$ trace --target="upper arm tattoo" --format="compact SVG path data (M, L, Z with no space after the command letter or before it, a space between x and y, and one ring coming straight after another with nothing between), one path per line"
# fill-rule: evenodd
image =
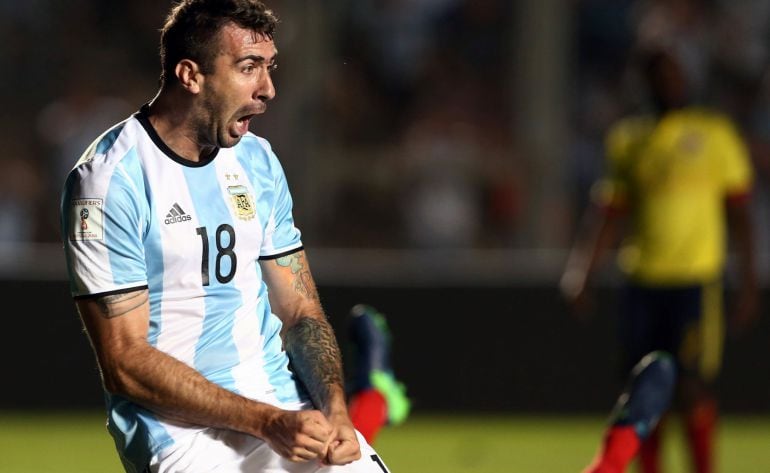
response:
M149 297L149 293L147 289L143 289L138 291L102 296L95 299L95 303L100 311L100 315L106 318L114 318L125 314L147 302Z
M310 272L304 259L302 252L298 252L275 259L275 261L278 266L290 268L291 272L294 277L292 285L296 292L306 298L317 300L319 299L318 293Z

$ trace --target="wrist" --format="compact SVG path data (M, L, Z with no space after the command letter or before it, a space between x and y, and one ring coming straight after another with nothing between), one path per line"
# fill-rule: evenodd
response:
M348 407L343 390L338 387L330 389L328 401L322 410L327 417L340 416L348 417Z
M245 424L243 429L236 429L258 438L265 439L266 433L271 425L280 417L282 410L274 406L268 404L257 402L252 402L249 409L243 417Z

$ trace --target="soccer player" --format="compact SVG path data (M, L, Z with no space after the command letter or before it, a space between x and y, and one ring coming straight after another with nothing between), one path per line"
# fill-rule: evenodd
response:
M631 372L626 387L617 400L610 416L609 424L604 434L603 441L597 454L589 466L582 473L624 473L629 464L636 456L642 443L657 426L659 421L666 412L673 397L676 381L676 364L671 355L665 352L652 352L641 359Z
M104 132L85 152L67 178L61 201L62 234L72 294L93 347L104 385L109 429L126 472L387 472L383 462L353 426L348 413L339 348L323 310L292 213L292 201L282 166L267 141L249 132L250 119L263 112L275 93L271 72L276 66L277 49L273 39L277 18L257 0L182 0L171 9L160 34L161 84L157 95L136 113Z
M618 264L627 277L619 326L627 373L647 353L663 349L676 357L678 369L676 407L681 411L695 472L708 473L714 470L714 436L718 415L717 401L712 384L720 369L723 337L722 284L729 235L737 254L738 298L730 315L736 329L744 327L757 316L757 282L753 254L753 229L749 209L753 172L745 142L729 117L689 100L686 77L676 55L663 47L641 51L639 58L654 106L652 112L621 119L606 136L607 174L593 189L594 208L589 210L587 224L578 237L561 279L562 293L575 305L584 301L587 284L606 249L613 245L622 221L628 223L628 232L618 254ZM640 458L643 473L658 472L660 424L641 446Z
M348 328L350 341L354 349L354 371L348 387L350 416L355 427L365 438L369 444L373 444L381 428L387 425L400 425L407 419L411 408L411 401L406 395L404 385L395 378L390 359L391 355L392 337L385 316L375 308L366 304L357 304L351 308Z

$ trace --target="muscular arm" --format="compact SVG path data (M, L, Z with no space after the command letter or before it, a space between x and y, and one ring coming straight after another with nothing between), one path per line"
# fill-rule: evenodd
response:
M232 429L258 436L262 434L260 428L276 409L268 405L254 402L221 388L207 380L195 370L182 362L158 350L147 343L149 320L148 290L144 289L127 293L77 300L78 309L88 333L97 358L104 386L109 392L123 396L165 417L194 424Z
M268 285L270 302L273 311L283 322L282 337L294 371L307 389L315 406L324 413L336 429L335 441L331 444L328 461L334 464L344 464L360 457L360 450L348 415L343 385L343 374L340 350L332 328L323 311L304 251L300 251L289 255L262 263L265 280Z
M328 415L339 410L347 411L344 396L342 367L340 351L333 331L323 311L315 284L311 275L304 250L262 264L269 289L269 298L273 312L284 322L282 336L285 348L291 360L293 368L308 390L314 405Z
M105 389L114 394L120 395L162 416L191 424L236 430L264 439L281 455L293 461L302 461L326 455L332 428L320 413L284 411L272 406L245 398L220 387L209 381L193 368L153 347L147 341L149 322L148 290L143 289L126 293L77 300L77 306L96 355Z

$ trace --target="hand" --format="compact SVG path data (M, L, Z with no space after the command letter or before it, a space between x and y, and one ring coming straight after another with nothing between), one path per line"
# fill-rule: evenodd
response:
M328 465L343 465L359 459L361 456L359 443L352 423L346 413L334 416L330 416L330 421L335 428L329 447L327 455L323 462Z
M586 279L585 275L575 270L568 269L562 276L559 282L559 289L562 297L568 305L571 313L576 319L585 320L590 312L593 305L586 286Z
M327 459L330 444L334 437L335 428L320 411L314 410L290 411L279 410L263 427L261 437L281 456L295 462L303 462L315 459Z

